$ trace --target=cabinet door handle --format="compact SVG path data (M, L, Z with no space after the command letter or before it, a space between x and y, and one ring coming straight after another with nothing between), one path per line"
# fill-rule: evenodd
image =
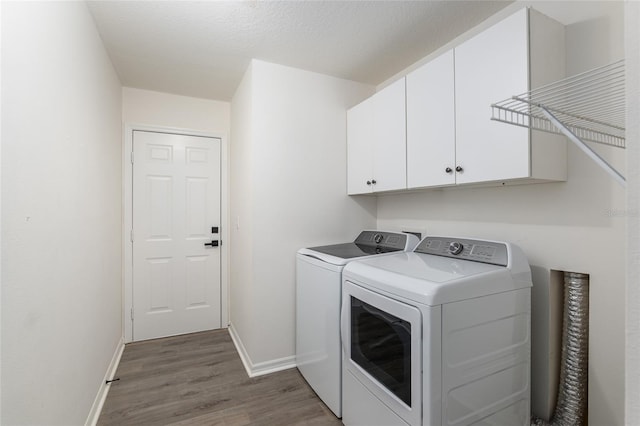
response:
M449 167L446 167L445 172L447 173L451 173L452 171L453 170Z
M455 170L457 171L455 172L462 172L463 170L464 169L460 166L457 166Z
M374 185L377 183L376 180L372 180L371 183Z
M368 181L367 179L366 184L370 186L372 183L369 179Z

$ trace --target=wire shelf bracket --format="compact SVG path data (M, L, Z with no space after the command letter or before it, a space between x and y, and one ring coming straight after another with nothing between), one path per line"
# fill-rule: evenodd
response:
M623 149L626 147L625 132L625 72L624 59L611 64L588 71L504 100L491 105L492 109L492 120L546 132L564 135L623 186L626 186L626 180L620 173L588 145L587 141Z

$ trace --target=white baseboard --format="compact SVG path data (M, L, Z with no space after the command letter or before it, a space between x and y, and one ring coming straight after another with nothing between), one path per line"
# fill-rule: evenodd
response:
M106 381L113 379L120 361L125 346L123 338L121 338L113 355L112 359L99 388L95 399L84 426L95 426L98 420L109 390L110 386L106 384Z
M255 377L272 373L296 367L295 356L291 356L273 360L257 363L252 362L239 336L231 323L228 328L228 329L233 342L238 352L245 369L249 377Z

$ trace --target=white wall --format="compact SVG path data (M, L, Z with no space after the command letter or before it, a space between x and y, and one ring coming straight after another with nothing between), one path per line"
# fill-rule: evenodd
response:
M400 229L416 228L427 234L464 236L513 241L522 247L532 265L544 271L552 269L590 273L590 356L589 379L589 423L595 425L620 425L624 423L624 374L625 320L623 307L625 303L625 235L625 191L606 174L574 147L569 146L568 183L559 183L488 188L456 188L378 197L378 228ZM623 58L623 2L528 2L543 13L566 24L567 72L573 74ZM609 155L612 162L624 172L624 153ZM521 2L498 14L503 16L522 6Z
M240 227L233 229L231 283L232 289L231 322L250 358L249 368L255 370L291 366L295 350L295 253L299 248L354 239L361 229L375 225L375 199L356 199L346 196L346 109L372 93L370 86L260 61L254 60L232 102L232 201L231 212L232 224L239 219Z
M638 278L640 274L640 123L637 119L640 115L640 2L626 2L625 7L625 49L627 104L627 115L626 123L628 184L627 199L628 247L626 313L627 335L626 362L626 415L625 419L627 425L640 425L640 288Z
M39 424L55 425L84 424L111 360L121 341L121 123L121 93L119 80L107 56L85 4L80 2L2 2L2 308L2 425Z
M228 135L230 126L230 103L226 102L182 96L126 87L122 87L122 118L125 123L131 123L167 127L193 130L204 132Z

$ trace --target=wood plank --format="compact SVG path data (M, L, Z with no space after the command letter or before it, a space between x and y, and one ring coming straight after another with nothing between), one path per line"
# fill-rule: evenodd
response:
M127 344L115 377L121 378L112 384L98 423L102 426L115 425L168 425L181 426L204 425L238 426L249 425L279 426L284 425L316 426L323 425L340 425L341 423L315 394L296 369L292 369L253 378L248 377L226 329Z

